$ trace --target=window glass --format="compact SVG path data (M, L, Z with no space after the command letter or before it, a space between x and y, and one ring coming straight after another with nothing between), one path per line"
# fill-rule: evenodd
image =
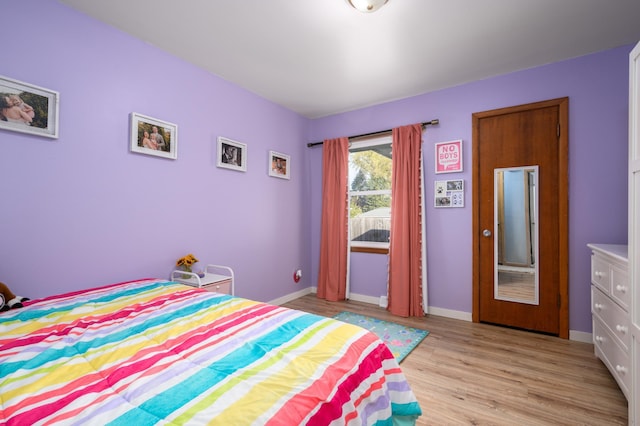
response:
M352 246L369 247L388 247L390 227L391 205L391 136L385 136L361 142L352 142L349 155L349 176L350 238Z

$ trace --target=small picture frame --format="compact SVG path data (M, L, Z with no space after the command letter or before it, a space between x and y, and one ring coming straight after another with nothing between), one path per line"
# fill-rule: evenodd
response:
M451 180L435 181L434 200L434 206L437 208L449 208L464 207L464 180L459 179L457 180Z
M463 172L463 147L462 140L453 140L455 141L440 142L435 144L435 174L444 173Z
M6 77L0 75L0 129L32 134L52 138L58 138L59 100L59 93L54 91Z
M268 166L269 176L275 177L283 179L290 179L290 167L291 163L289 155L281 153L274 151L269 151Z
M244 172L247 170L247 145L224 137L218 137L217 142L217 167L229 169Z
M177 160L178 139L177 132L179 127L175 124L171 123L137 113L131 112L131 119L130 148L131 152Z

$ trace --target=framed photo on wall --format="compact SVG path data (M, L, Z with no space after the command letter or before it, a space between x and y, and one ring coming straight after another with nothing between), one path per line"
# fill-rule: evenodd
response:
M58 139L59 93L54 91L5 77L0 76L0 129L26 133Z
M157 119L133 112L131 116L130 150L133 152L171 159L177 159L178 138L177 133L178 128L176 124L171 123Z
M444 173L463 172L463 147L462 140L456 140L452 141L435 143L435 174Z
M275 151L269 151L268 163L269 171L269 176L285 179L290 179L290 156L285 154L280 153Z
M458 180L451 180L435 181L434 200L434 206L437 208L447 208L464 207L464 180L460 179Z
M218 137L217 144L217 166L223 168L244 172L247 170L247 145L224 137Z

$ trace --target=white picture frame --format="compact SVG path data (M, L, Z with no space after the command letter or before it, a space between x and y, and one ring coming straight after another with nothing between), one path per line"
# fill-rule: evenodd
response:
M435 181L434 194L434 207L439 208L460 208L464 207L464 179L457 179L455 180L445 180Z
M462 172L463 170L463 144L462 140L452 140L454 141L441 142L435 143L435 174Z
M217 140L217 167L243 172L247 172L247 145L221 136Z
M172 123L147 116L138 113L132 112L130 122L130 151L136 153L160 157L174 160L177 159L178 145L178 126Z
M57 139L59 126L59 93L55 91L6 77L0 75L0 129L42 136Z
M274 151L269 151L268 162L268 175L274 177L284 179L290 179L290 174L291 160L289 155Z

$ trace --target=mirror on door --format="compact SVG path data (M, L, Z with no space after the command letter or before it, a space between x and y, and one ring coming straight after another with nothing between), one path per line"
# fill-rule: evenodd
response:
M538 196L537 192L538 174L538 166L527 166L495 169L494 174L494 260L494 298L498 300L510 301L535 305L539 305L538 260Z

